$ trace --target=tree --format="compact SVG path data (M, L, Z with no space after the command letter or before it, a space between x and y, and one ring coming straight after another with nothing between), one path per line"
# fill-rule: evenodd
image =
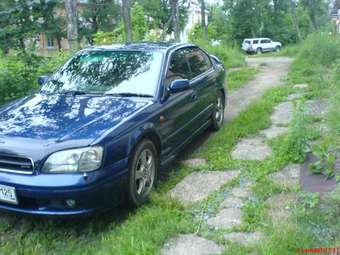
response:
M328 16L327 9L327 4L325 1L317 0L301 0L301 5L307 10L311 23L312 26L314 30L318 29L321 25L325 23L324 20L327 18L324 16Z
M301 31L300 33L300 28L297 15L296 14L296 4L295 0L291 0L291 10L292 22L294 29L295 29L298 41L301 41L302 40Z
M66 36L65 29L65 24L66 26L65 20L62 16L55 13L57 9L61 8L61 3L57 0L40 0L39 2L35 2L34 6L35 14L37 17L37 19L42 18L42 20L39 24L39 32L42 32L51 37L56 38L59 50L61 50L61 39Z
M144 40L146 32L147 32L147 24L143 7L139 4L137 2L133 5L132 12L132 25L133 37L135 41L140 41Z
M130 1L128 0L122 0L122 13L124 26L125 34L125 38L126 42L132 42L133 39L132 34L131 16L130 9Z
M201 21L203 32L204 39L207 40L208 38L208 33L206 21L206 15L205 0L200 0L201 6Z
M120 6L115 0L88 0L87 4L85 5L83 9L80 13L80 18L83 22L79 22L79 33L80 37L85 37L89 44L93 44L93 35L100 31L105 32L112 32L116 28L119 23L121 19Z
M148 30L154 29L162 31L162 40L164 40L166 34L170 34L175 31L175 27L176 21L174 23L173 17L175 17L174 11L176 12L176 8L172 8L172 4L175 4L169 0L139 0L138 3L143 6L144 11L147 18L147 22ZM179 1L178 4L178 23L179 29L184 28L187 18L187 7L185 1Z
M79 48L78 26L77 11L76 6L77 8L77 4L76 0L65 0L65 6L67 21L67 36L71 51L76 50Z
M34 40L39 30L38 21L33 9L33 2L28 1L24 0L2 0L0 3L0 38L1 46L0 46L5 53L8 52L8 48L14 48L19 49L25 52L26 50L26 40L30 39Z
M170 0L171 10L172 23L174 28L175 41L178 42L180 41L180 33L179 16L179 9L178 0Z

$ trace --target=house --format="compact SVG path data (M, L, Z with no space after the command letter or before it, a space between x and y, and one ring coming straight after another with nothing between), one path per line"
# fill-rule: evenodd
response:
M45 33L40 33L37 40L37 53L38 55L47 56L51 54L52 53L56 52L60 49L64 51L68 51L70 48L67 38L61 38L59 42L57 39L48 35ZM88 0L77 0L77 9L79 13L83 8L85 8L88 3ZM66 20L66 12L64 8L61 8L57 10L56 11L55 15L65 17Z
M201 7L199 3L199 0L188 0L187 3L187 14L188 16L187 23L181 33L180 38L182 42L184 42L188 41L188 35L197 24L201 24ZM208 24L208 15L209 13L206 9L206 14L205 16L206 20L206 24Z

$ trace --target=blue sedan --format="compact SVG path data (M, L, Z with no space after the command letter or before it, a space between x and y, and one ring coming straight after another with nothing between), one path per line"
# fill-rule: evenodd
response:
M41 76L38 80L42 87L39 92L12 102L0 108L0 208L9 211L39 215L59 215L66 216L87 214L113 207L126 200L132 206L138 206L146 202L155 184L160 167L172 160L190 141L207 128L218 130L223 124L226 99L225 82L225 70L218 58L211 56L195 45L187 44L142 43L134 44L93 47L80 51L50 76Z

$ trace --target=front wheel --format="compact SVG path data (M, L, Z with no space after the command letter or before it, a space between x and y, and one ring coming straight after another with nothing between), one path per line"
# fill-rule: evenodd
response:
M219 95L216 100L215 107L212 117L212 124L211 126L212 130L216 131L220 129L222 127L224 120L225 99L222 92L220 92Z
M128 201L130 206L134 207L139 206L143 204L148 201L150 193L153 188L156 181L158 168L158 156L155 145L149 139L143 139L137 146L135 150L130 164L129 171L129 178Z
M278 52L280 51L280 46L276 46L275 51Z

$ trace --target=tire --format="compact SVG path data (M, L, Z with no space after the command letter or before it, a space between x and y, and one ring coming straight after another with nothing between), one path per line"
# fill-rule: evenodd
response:
M213 113L212 116L211 130L216 131L218 130L223 126L224 118L225 100L224 96L222 92L220 92L216 100L214 108L215 108Z
M256 54L262 54L262 48L257 48L256 50Z
M134 151L131 161L129 165L129 174L127 198L130 207L137 207L145 203L149 200L149 196L151 191L155 185L157 180L157 176L159 165L158 153L154 144L150 139L144 139L137 145Z
M279 52L280 50L280 46L276 46L275 49L276 52Z

